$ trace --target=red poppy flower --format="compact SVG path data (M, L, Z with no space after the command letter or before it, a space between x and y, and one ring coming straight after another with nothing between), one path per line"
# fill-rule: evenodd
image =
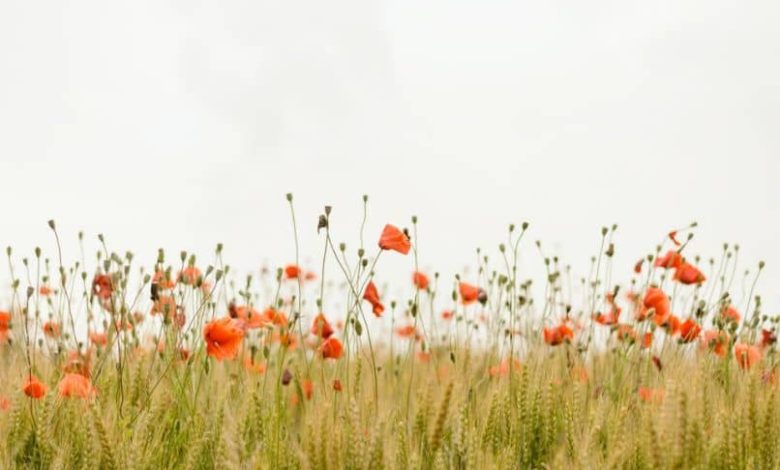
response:
M731 305L724 309L721 313L722 317L731 321L735 323L739 323L741 319L741 315L737 309L732 305Z
M338 339L334 337L330 337L324 341L320 347L320 352L324 360L325 359L339 359L343 352L343 347L341 343Z
M702 330L701 326L696 323L693 319L688 319L679 325L679 332L681 336L680 341L686 343L688 343L697 339Z
M399 337L406 338L410 338L414 337L415 339L419 339L419 335L416 329L413 325L408 325L396 328L396 333Z
M43 324L43 331L45 335L51 338L58 338L61 333L60 325L57 322L49 321Z
M113 292L113 284L111 276L107 274L98 274L93 278L92 287L92 293L102 300L106 300L110 298Z
M265 362L255 362L251 356L252 355L247 355L244 359L244 366L247 371L252 372L259 374L265 373L267 366Z
M684 261L680 266L676 268L673 278L683 284L687 285L696 284L701 284L707 279L700 270L694 266Z
M90 341L95 345L100 346L106 346L108 339L106 333L102 333L90 331L89 336Z
M711 350L716 355L724 359L728 353L728 348L730 339L727 332L719 330L708 330L703 333L701 342L702 348Z
M483 290L478 287L464 282L459 282L459 291L461 299L462 304L467 305L478 301Z
M387 224L384 228L379 241L379 247L383 250L393 250L405 255L410 251L411 244L406 234L393 225Z
M199 279L202 278L202 273L197 267L193 266L188 266L178 273L178 280L184 284L192 286L196 285Z
M445 310L447 311L443 311L441 314L442 319L447 320L451 320L454 316L454 312L450 310Z
M772 330L762 329L761 332L761 342L760 344L764 347L768 347L777 342L777 337Z
M48 392L48 387L43 383L35 376L30 376L23 386L23 390L26 395L31 398L36 399L40 399Z
M369 281L365 289L363 299L368 301L372 305L372 309L375 316L380 317L384 310L384 307L379 298L379 294L377 289L375 285L372 281Z
M652 346L653 340L653 334L652 332L648 332L643 335L642 342L642 347L645 348L649 348Z
M631 325L625 324L621 324L616 326L616 332L618 340L623 341L637 341L637 333Z
M298 266L294 264L289 264L291 265L287 265L284 269L284 275L286 279L298 279L301 274L301 270Z
M39 287L39 294L42 296L46 297L50 296L53 292L53 291L49 286L43 285Z
M424 290L428 289L429 285L429 280L427 276L421 272L418 271L414 272L412 277L413 283L416 287L416 288L420 290Z
M62 397L73 397L85 399L90 397L96 392L89 378L79 374L68 373L63 376L58 386L59 395Z
M649 309L654 309L654 320L657 325L663 325L667 320L671 313L670 308L670 303L669 299L663 291L655 286L648 288L643 301L643 305L644 309L640 309L637 316L640 321L645 319Z
M656 267L661 267L667 269L677 268L684 263L684 259L680 253L675 250L669 250L664 256L660 258L656 258L654 265Z
M303 393L305 398L308 400L312 399L314 389L313 382L309 379L304 379L301 384Z
M166 272L161 270L157 270L154 275L151 282L158 285L161 289L171 289L175 287L175 281L169 278L169 276Z
M510 363L508 358L504 358L498 365L492 366L489 368L488 372L491 377L499 377L508 376L510 368ZM522 367L520 362L516 357L512 362L512 366L513 372L520 372Z
M734 346L734 352L735 358L741 369L750 369L762 359L762 354L760 349L756 346L743 343L739 343Z
M664 396L664 389L655 389L644 387L639 387L638 392L639 398L643 401L649 403L659 403L663 400Z
M569 342L573 340L574 334L570 328L564 324L559 325L559 326L551 328L543 328L543 334L544 340L548 345L554 346L562 344L564 341Z
M595 321L602 325L609 326L614 325L618 323L620 314L622 309L618 307L616 303L611 298L608 300L611 305L610 311L606 314L600 313L595 316Z
M244 328L251 329L261 328L267 325L268 322L264 315L254 308L247 306L237 306L231 302L228 306L228 310L230 318L239 319L243 324Z
M323 313L319 313L315 318L312 325L311 329L311 333L323 339L327 339L334 333L333 329Z
M8 333L10 329L11 316L9 312L0 311L0 344L6 342L8 337Z
M337 392L341 392L343 389L343 387L341 381L338 379L334 379L332 385L333 390Z
M288 321L287 317L284 313L273 308L269 307L262 314L264 318L267 322L280 327L285 327L288 325Z
M207 344L207 354L214 357L220 361L224 359L231 359L235 358L244 336L244 331L235 320L228 317L210 321L204 328L204 338Z

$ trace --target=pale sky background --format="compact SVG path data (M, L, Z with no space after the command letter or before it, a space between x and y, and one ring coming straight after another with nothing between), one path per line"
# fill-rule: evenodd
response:
M652 249L668 230L695 220L701 224L689 254L718 255L722 242L740 242L745 268L765 259L768 267L760 286L769 312L780 313L780 131L780 3L773 1L444 1L214 2L139 0L130 2L1 0L0 5L0 243L28 255L36 244L53 256L53 241L45 220L56 218L64 239L68 262L77 256L76 232L83 228L92 247L97 233L105 233L111 249L134 251L142 262L153 263L156 248L193 250L205 258L217 242L224 242L226 261L243 270L292 260L293 248L285 192L295 193L304 253L316 259L321 250L314 227L323 204L332 204L335 237L355 246L363 193L371 197L367 239L373 244L384 222L407 225L412 213L420 217L421 266L450 275L474 259L475 246L495 251L509 222L531 221L530 241L538 238L579 272L587 272L589 257L597 251L600 226L618 222L616 275L627 277L635 260ZM381 267L406 282L411 260L387 256ZM7 286L7 270L1 269L0 281Z

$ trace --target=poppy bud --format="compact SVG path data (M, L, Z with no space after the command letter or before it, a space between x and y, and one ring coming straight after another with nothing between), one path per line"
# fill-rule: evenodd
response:
M288 202L292 202L293 198L293 194L291 193L287 193L286 196L286 198Z
M320 230L328 227L328 223L326 215L320 215L318 221L317 230L318 234Z
M286 368L283 372L282 377L282 385L285 386L289 385L292 380L293 376L291 372L287 369Z
M487 294L485 290L480 288L479 291L478 297L477 301L478 300L480 304L485 305L488 299Z
M55 225L55 221L52 219L53 220L49 220L48 223L49 227L53 230L56 230Z

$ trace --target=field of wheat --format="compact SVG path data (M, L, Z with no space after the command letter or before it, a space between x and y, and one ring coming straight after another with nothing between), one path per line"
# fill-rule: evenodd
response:
M778 468L779 403L775 352L777 317L766 314L754 287L765 265L738 266L738 246L726 246L713 258L691 255L696 224L673 230L659 228L659 245L637 254L635 266L613 265L615 227L603 227L588 273L580 278L532 237L529 223L509 224L504 243L479 255L469 274L422 272L418 266L417 219L386 224L380 233L360 233L361 246L348 246L332 238L330 206L315 221L296 221L292 196L288 194L296 257L288 265L235 274L223 258L222 245L204 259L188 253L159 253L157 261L144 266L129 253L112 252L101 235L97 257L63 252L55 221L48 222L59 249L54 253L18 253L7 247L10 292L0 310L0 468L145 469L615 468ZM527 280L518 274L519 249L533 249L547 276ZM399 279L383 276L383 258L406 257L409 275ZM321 247L298 247L298 231L317 229ZM302 266L301 251L322 253L318 264ZM407 295L390 297L391 287ZM738 299L737 284L748 286Z

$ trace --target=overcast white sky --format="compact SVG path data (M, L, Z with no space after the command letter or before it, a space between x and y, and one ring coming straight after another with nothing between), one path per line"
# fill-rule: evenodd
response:
M768 264L762 288L769 309L780 310L780 131L780 3L773 1L447 1L215 2L140 0L130 2L1 0L0 5L0 243L27 253L38 243L51 254L53 245L45 220L55 217L66 240L66 256L76 257L76 232L105 233L111 249L133 251L150 263L157 247L209 254L216 242L225 242L227 261L248 270L265 260L282 264L294 255L284 193L295 192L305 253L317 256L320 250L314 229L322 204L333 204L336 237L355 243L362 193L372 197L367 237L373 241L384 223L407 224L411 213L420 216L422 265L449 274L472 259L475 246L493 249L503 238L507 222L531 221L531 239L541 238L579 271L586 271L603 224L619 223L618 260L626 271L670 229L697 219L701 225L690 253L717 254L722 241L739 242L750 268L763 258ZM409 261L387 257L387 269L406 272Z

